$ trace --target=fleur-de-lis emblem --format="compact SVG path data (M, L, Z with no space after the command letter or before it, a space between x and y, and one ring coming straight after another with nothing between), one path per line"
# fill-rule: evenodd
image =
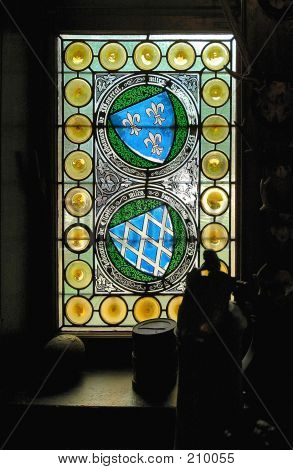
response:
M146 111L147 115L150 117L152 113L154 116L155 120L154 124L159 124L160 126L165 119L160 116L160 112L163 113L164 111L164 105L163 103L159 103L156 105L153 101L151 104L151 108L147 108Z
M140 115L136 113L132 116L128 111L127 113L127 120L125 117L122 122L123 126L127 127L128 123L131 129L131 130L130 134L133 135L134 133L137 137L142 129L137 126L137 125L140 121Z
M143 140L147 148L150 142L152 146L152 151L151 149L152 154L156 154L156 155L160 156L163 150L163 147L160 147L159 145L162 141L162 135L157 133L155 135L150 132L149 133L149 137Z

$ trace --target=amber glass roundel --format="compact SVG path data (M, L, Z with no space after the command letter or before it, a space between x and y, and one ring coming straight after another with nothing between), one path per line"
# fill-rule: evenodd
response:
M72 287L78 289L83 289L91 283L92 279L92 270L90 266L85 262L81 260L75 260L70 263L66 268L66 272L65 274L67 283Z
M201 233L201 242L205 249L212 249L217 252L223 249L228 243L229 237L227 230L224 226L218 223L213 223L206 225L203 229Z
M168 318L173 319L171 320L177 321L178 316L179 308L182 302L183 298L183 296L175 296L177 297L173 297L168 304L167 309L167 314Z
M92 133L92 124L90 120L87 116L80 114L71 115L67 120L65 124L65 133L69 140L75 143L83 143L87 141L91 137Z
M194 63L196 59L196 55L193 47L188 43L184 42L180 42L172 45L169 49L167 53L167 59L169 64L173 69L178 70L186 70L190 68Z
M76 107L82 107L89 103L92 96L92 92L90 84L84 79L77 78L71 80L66 84L65 89L65 97L69 104Z
M92 170L92 160L89 154L85 152L81 151L74 151L67 155L65 162L65 170L67 174L71 179L76 180L82 180L86 178L91 174Z
M214 115L209 116L203 121L202 126L202 132L205 139L210 142L215 143L220 143L224 141L227 137L229 133L229 124L227 120L222 116L214 114Z
M127 53L125 49L121 44L113 42L114 43L109 43L104 45L101 49L99 55L99 59L101 64L105 69L110 70L117 70L123 67L127 60Z
M229 274L229 269L225 262L222 260L220 260L220 271L225 273L228 274Z
M135 48L134 55L134 61L137 67L142 70L151 70L155 68L159 63L161 59L161 52L158 46L153 43L146 42L140 44Z
M211 70L216 71L223 69L229 62L230 58L228 48L224 44L220 43L209 43L204 49L202 53L202 60L204 64L207 68Z
M68 191L65 197L65 205L67 210L71 215L79 217L85 216L92 208L92 198L90 194L85 188L75 187Z
M229 274L229 270L228 267L224 261L220 260L220 271L226 273L224 274ZM206 277L204 276L209 276L210 272L211 271L206 270L202 270L201 272L201 276Z
M87 323L91 319L93 312L93 306L86 298L82 297L75 296L70 298L66 305L65 311L67 319L73 324L78 325L82 325Z
M133 313L134 317L137 322L141 322L147 320L159 318L161 314L161 306L158 300L154 297L140 297L135 303L133 309Z
M202 208L208 215L217 216L223 214L227 210L229 202L228 194L222 188L216 187L207 188L202 194L200 200Z
M223 152L217 151L212 151L205 154L202 160L202 170L205 176L210 179L215 180L222 179L227 173L229 169L229 161L227 156Z
M229 88L227 84L224 80L220 79L212 79L207 81L204 85L202 89L202 95L205 102L210 106L215 107L219 107L225 104L229 98Z
M72 42L67 48L65 52L65 62L67 67L75 71L80 71L85 69L91 64L93 56L92 50L91 50L90 46L85 43L81 42Z
M66 241L67 245L72 251L77 252L85 251L89 246L91 242L91 236L88 230L84 227L80 225L76 225L69 228L69 229L66 233Z
M127 315L127 305L124 300L120 297L116 296L112 296L105 298L102 302L100 306L100 315L103 321L110 325L117 325L124 321Z

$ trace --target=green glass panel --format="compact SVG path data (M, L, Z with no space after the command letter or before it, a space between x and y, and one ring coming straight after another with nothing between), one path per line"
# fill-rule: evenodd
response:
M117 112L129 106L137 103L162 92L162 88L161 87L149 85L150 86L144 86L136 87L125 92L121 96L116 99L114 103L109 110L109 114Z
M118 224L125 222L130 219L134 217L145 213L146 212L158 207L162 204L158 201L150 199L139 199L141 200L132 201L122 206L122 208L114 215L109 224L109 228L113 227Z

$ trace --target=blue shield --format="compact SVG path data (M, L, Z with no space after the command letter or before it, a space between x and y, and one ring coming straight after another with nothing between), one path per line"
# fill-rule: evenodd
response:
M173 143L175 131L175 117L173 107L170 99L168 93L164 92L130 106L109 116L110 121L122 141L134 152L141 157L147 160L162 164L168 156Z
M145 213L132 218L127 221L117 225L109 230L112 241L122 257L139 270L143 272L154 276L161 277L164 275L170 263L173 251L173 244L174 238L173 227L167 207L162 205Z

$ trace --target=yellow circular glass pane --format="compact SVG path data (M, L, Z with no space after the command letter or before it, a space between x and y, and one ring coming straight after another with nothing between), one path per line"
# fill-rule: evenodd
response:
M210 276L209 275L210 271L206 270L201 270L200 273L201 276L204 277Z
M226 273L227 275L229 271L227 266L221 259L220 262L220 271ZM200 271L202 277L206 277L209 276L210 272L211 271L205 270L201 270L203 271Z
M179 308L182 302L183 298L183 296L175 296L177 297L173 297L168 304L167 309L167 314L168 318L173 319L171 320L177 321Z
M92 198L89 192L83 188L75 187L68 191L65 197L65 205L67 210L70 214L74 216L81 217L87 214L91 210L92 206Z
M229 167L229 161L226 155L219 151L211 151L204 155L202 162L202 170L206 177L215 180L221 179L225 176L228 171Z
M227 121L223 116L215 115L211 115L206 118L203 122L202 127L202 132L205 139L210 142L215 143L219 143L224 141L227 137L229 133L229 125Z
M67 266L66 271L66 275L65 273L67 283L72 287L78 289L83 289L91 283L92 279L92 271L89 265L85 261L77 260L72 262Z
M90 64L93 56L91 48L87 44L80 42L72 42L67 48L65 52L65 62L68 68L77 71L83 70L87 68Z
M179 42L181 43L176 43L169 48L167 55L167 59L170 66L176 70L186 70L190 68L194 64L196 57L195 51L191 45L185 42Z
M92 92L90 84L84 79L77 78L69 81L65 87L65 95L66 99L72 106L81 107L85 106L91 100Z
M137 322L141 322L147 320L159 318L161 313L161 306L159 302L156 298L152 297L142 297L136 301L134 305L133 312L134 317Z
M212 249L217 252L223 249L227 245L229 237L228 233L226 229L223 225L216 223L212 223L205 226L201 233L201 242L203 246L207 249Z
M142 70L151 70L155 68L159 63L161 59L161 53L159 48L155 44L151 43L140 43L136 48L134 52L134 61L137 67Z
M220 260L220 271L225 273L228 274L229 272L229 271L228 267L224 261Z
M84 297L80 297L76 296L70 298L66 305L66 316L69 321L73 324L78 325L82 325L86 323L90 320L92 316L93 310L92 304L86 299Z
M65 124L65 133L69 140L75 143L82 143L87 141L91 137L92 131L92 124L90 120L87 116L79 114L71 115L67 120Z
M219 107L226 103L229 98L229 88L227 84L224 80L220 79L212 79L207 81L204 85L202 89L202 94L203 98L208 105L214 107Z
M229 203L228 194L223 189L216 187L212 187L207 189L202 193L201 198L201 205L204 211L209 215L218 216L226 211Z
M89 233L84 227L80 226L73 226L67 233L66 240L67 244L71 250L78 252L81 251L86 250L90 243L90 235Z
M224 261L220 260L220 271L225 273L228 274L229 274L229 270L228 267ZM201 276L208 276L210 272L211 271L206 270L202 270L201 272Z
M104 299L100 306L100 314L103 321L108 324L113 325L117 325L121 323L125 319L127 315L127 306L124 300L120 297L115 296L111 296Z
M66 158L65 163L65 171L69 177L75 180L82 180L88 177L92 171L92 160L90 156L86 153L82 151L74 151L69 154Z
M117 43L108 43L102 47L100 51L99 58L101 64L105 69L110 70L117 70L123 67L127 60L127 53L125 49L121 44Z
M202 60L204 64L208 69L216 71L223 69L228 63L230 59L229 49L224 45L220 43L209 43L204 49L202 53Z

